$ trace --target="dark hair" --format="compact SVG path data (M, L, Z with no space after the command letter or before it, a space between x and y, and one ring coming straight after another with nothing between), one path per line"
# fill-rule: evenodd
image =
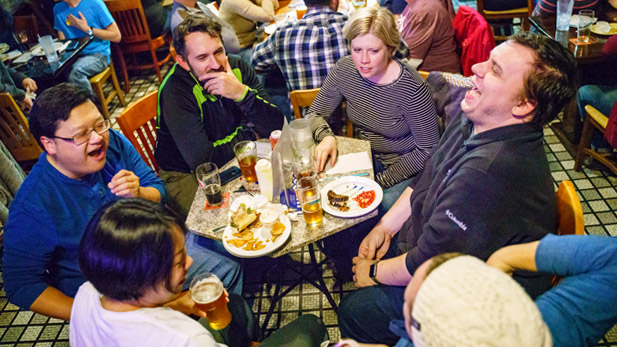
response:
M173 41L173 45L177 53L185 60L187 60L186 51L186 43L185 39L188 34L195 32L205 33L214 38L219 38L223 44L221 32L221 25L215 20L209 17L197 14L198 15L190 15L179 24L174 30Z
M545 36L528 32L521 32L512 36L507 40L529 48L534 51L536 56L531 68L524 80L524 87L522 92L521 99L526 99L535 104L535 113L533 118L528 124L536 128L540 128L555 118L565 105L575 94L577 90L577 78L576 61L570 52L559 43Z
M30 131L39 144L43 146L40 140L40 136L53 137L60 122L68 119L72 110L88 101L92 101L98 109L98 100L84 88L70 83L62 83L45 90L36 100L29 114L29 125Z
M147 290L156 288L160 283L165 283L167 290L172 291L171 276L175 253L173 227L178 227L185 235L188 230L183 221L171 210L151 201L140 199L122 199L102 207L89 221L79 246L79 264L84 276L102 294L118 301L137 300L143 296Z
M322 7L322 6L326 7L330 6L331 0L306 0L304 1L307 7Z

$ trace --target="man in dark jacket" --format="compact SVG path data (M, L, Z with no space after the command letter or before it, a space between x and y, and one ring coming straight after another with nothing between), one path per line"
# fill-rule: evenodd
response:
M160 174L168 193L168 203L181 214L188 215L198 184L194 174L196 167L205 162L214 162L220 167L234 158L233 146L241 140L254 140L257 135L266 139L272 131L283 127L283 114L269 101L269 97L259 82L253 69L238 57L233 55L227 56L221 38L221 25L210 18L191 15L175 28L174 46L178 54L176 58L177 64L173 66L159 88L157 145L155 156L160 168Z
M467 92L461 104L462 114L450 121L441 140L422 173L416 176L395 204L361 243L353 268L356 285L363 288L342 299L338 314L342 337L352 337L360 342L396 344L396 336L387 330L391 319L400 319L404 287L411 279L414 272L423 262L440 253L459 252L486 259L496 250L506 245L535 241L556 230L557 225L554 188L542 140L542 127L554 118L576 91L574 80L576 73L574 59L568 51L556 42L542 36L525 32L515 35L492 51L488 61L473 66L472 89ZM514 278L534 297L550 287L550 277L528 273L515 273Z

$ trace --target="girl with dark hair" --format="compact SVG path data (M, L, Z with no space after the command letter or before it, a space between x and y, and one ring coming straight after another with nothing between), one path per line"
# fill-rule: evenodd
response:
M102 207L89 222L79 246L79 264L84 275L88 281L80 287L75 298L71 314L70 335L70 346L225 346L218 343L223 342L230 346L248 347L256 334L256 326L251 310L241 296L233 294L228 297L228 307L232 315L232 322L223 330L213 330L207 326L206 313L196 307L188 292L181 292L193 259L186 254L185 235L188 230L182 220L170 210L152 202L140 199L123 199ZM316 316L304 315L262 341L262 346L318 346L329 338L325 326ZM188 308L185 312L190 312L203 318L197 321L167 306L179 307L178 302Z

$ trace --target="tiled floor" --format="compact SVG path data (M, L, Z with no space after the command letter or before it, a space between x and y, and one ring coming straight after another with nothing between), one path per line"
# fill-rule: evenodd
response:
M572 180L578 190L585 215L586 230L588 234L608 236L617 236L617 217L615 213L617 209L617 178L604 172L586 169L582 172L573 172L574 160L549 128L545 128L545 147L549 160L554 181L556 186L564 179ZM0 288L0 345L33 346L68 346L68 323L60 320L47 318L38 314L21 310L7 301L4 290ZM270 321L268 328L275 329L286 324L301 314L312 313L322 318L328 328L332 341L338 340L339 335L336 314L326 299L317 289L305 282L287 295L276 307L275 314ZM261 284L261 276L252 272L247 274L245 296L253 301L253 309L262 323L269 306L269 298L275 289L270 285ZM128 103L136 100L158 87L158 81L152 72L146 71L140 76L133 76L130 93L125 97ZM617 346L617 327L614 327L597 346ZM338 302L343 294L355 289L352 282L332 290L334 299ZM308 263L309 258L308 249L290 254L291 260ZM335 282L330 269L324 269L325 283L332 289ZM114 117L121 111L115 101L110 108ZM294 278L292 271L285 271L285 280ZM273 271L281 271L270 264L261 268L269 268Z

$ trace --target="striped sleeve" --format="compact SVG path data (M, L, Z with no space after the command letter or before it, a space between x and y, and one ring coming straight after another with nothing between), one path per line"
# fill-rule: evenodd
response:
M342 102L344 98L339 87L343 81L338 71L338 62L328 74L316 98L310 108L306 116L311 122L311 129L313 133L314 140L319 143L327 136L334 136L334 133L328 124L333 112Z

